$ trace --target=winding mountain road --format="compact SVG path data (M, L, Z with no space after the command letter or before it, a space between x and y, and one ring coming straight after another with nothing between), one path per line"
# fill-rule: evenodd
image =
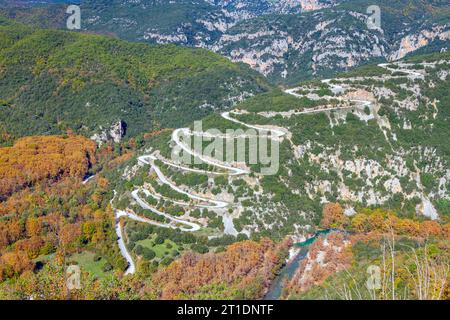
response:
M255 125L251 125L243 122L231 117L230 113L240 114L237 112L225 112L221 114L223 118L230 121L244 126L253 129L260 131L267 132L271 132L271 133L274 137L279 138L285 136L287 132L281 129L268 128L263 126Z
M148 196L151 195L149 191L145 189L137 189L132 192L132 196L135 201L144 209L149 210L172 221L172 222L189 226L189 228L173 226L173 225L155 222L149 219L138 217L142 220L136 220L143 222L152 222L152 224L162 227L177 229L177 228L184 232L192 232L200 230L200 225L184 220L179 219L158 210L149 205L146 201L140 198L138 194L140 190Z
M189 197L190 199L205 202L213 203L213 205L207 207L213 209L224 208L230 205L226 202L214 200L189 193L183 190L168 180L159 168L154 162L157 158L152 155L143 156L138 158L140 162L151 165L158 177L161 182L167 185L175 191L179 193L183 194Z
M184 144L180 137L192 135L202 135L213 138L220 136L209 133L197 132L192 132L187 128L180 128L173 131L171 138L175 145L190 155L198 158L205 163L226 171L227 173L215 172L186 167L169 161L163 158L158 158L154 155L143 155L138 158L139 163L145 165L149 165L154 171L161 182L167 185L173 190L188 197L193 200L210 204L188 204L199 208L218 209L224 209L231 205L227 202L211 199L187 192L172 183L163 173L159 167L155 164L155 160L161 161L165 164L183 171L212 175L222 175L237 176L250 174L249 170L235 167L227 163L207 157ZM116 217L116 232L118 239L118 244L122 255L127 261L129 266L124 274L135 274L136 268L131 255L127 250L123 237L123 233L120 223L120 218L125 217L140 222L149 224L164 228L179 229L184 232L194 232L202 229L199 224L174 217L166 213L160 211L150 205L138 195L142 191L147 197L151 196L157 199L162 196L152 194L146 189L141 187L134 190L131 194L136 203L144 209L149 210L158 215L162 216L171 221L169 224L155 221L137 215L131 212L114 209ZM281 139L286 136L289 131L284 128L270 128L266 126L245 123L232 117L231 114L243 114L237 111L231 111L220 114L222 118L228 121L253 129L264 132L270 132L272 139ZM347 109L355 107L346 105L339 107L323 108L298 111L294 110L285 112L281 112L271 111L266 113L275 114L309 114L341 109ZM327 96L320 98L332 100L331 99L349 103L355 103L360 107L370 106L374 103L368 100L362 99ZM389 67L389 63L377 65L391 72L403 72L414 78L425 76L421 73L403 68L394 69ZM331 79L326 79L321 82L328 84L334 93L345 93L345 88L341 85L331 83ZM298 98L302 98L307 96L297 93L304 87L297 87L283 91L286 93ZM227 216L227 230L235 231L231 221ZM247 135L229 137L225 135L219 135L223 138L249 137ZM175 200L170 200L174 203L182 205L189 205ZM116 194L114 190L114 197L111 201L111 206ZM92 177L84 181L87 183ZM184 225L188 227L179 226Z
M172 137L172 141L174 141L176 145L187 153L203 161L203 162L222 169L229 171L229 175L235 176L240 175L249 174L250 172L249 170L237 168L227 164L221 163L215 159L211 159L196 151L192 149L187 146L181 141L180 134L183 136L189 136L189 128L180 128L182 129L177 129L173 132Z

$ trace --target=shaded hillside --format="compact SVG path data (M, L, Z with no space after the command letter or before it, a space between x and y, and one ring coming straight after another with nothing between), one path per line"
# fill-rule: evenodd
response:
M266 88L265 81L247 67L231 63L226 59L202 49L188 49L171 46L150 46L145 44L131 43L103 36L32 28L6 20L0 19L0 129L3 137L15 138L26 135L45 134L58 134L70 129L77 133L89 136L107 129L113 124L122 121L121 135L134 136L160 127L175 126L200 118L215 110L230 107L246 97L262 91Z

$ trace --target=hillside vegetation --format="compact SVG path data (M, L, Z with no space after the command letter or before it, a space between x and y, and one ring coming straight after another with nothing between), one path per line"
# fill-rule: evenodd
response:
M131 43L103 36L33 28L0 18L0 132L3 140L29 135L64 133L68 129L85 136L100 132L120 120L124 121L125 133L130 137L159 128L176 126L206 115L214 110L229 107L250 95L263 91L266 86L264 80L246 67L231 63L226 59L202 49L188 49L171 46L150 46L145 44Z
M234 117L245 124L283 128L289 131L289 138L281 143L279 156L280 168L276 174L265 176L260 175L217 177L208 180L208 172L201 174L186 173L168 166L159 164L167 177L184 188L233 203L229 210L214 209L220 215L232 215L236 231L256 238L260 236L281 240L286 235L304 235L316 229L320 221L323 202L341 202L350 215L362 208L390 208L400 216L420 221L431 217L447 222L449 218L448 183L448 163L449 151L446 139L448 128L448 53L421 56L404 62L406 70L422 75L419 80L395 70L402 64L392 63L393 72L378 66L366 66L333 80L331 84L341 86L344 91L338 94L331 93L329 84L316 81L302 83L297 92L311 92L308 96L296 97L280 90L274 90L248 99L236 107ZM204 118L202 130L237 128L239 124L228 122L219 113ZM170 134L146 141L145 150L159 150L162 157L170 158ZM131 191L134 186L146 188L153 180L144 169L136 174L127 186ZM199 213L188 207L185 211L200 220L208 217L208 226L220 230L222 223L217 224L210 213ZM371 102L365 106L360 104L346 105L345 99L367 100ZM258 173L259 166L248 165L249 169ZM211 165L197 168L212 171Z
M245 241L228 246L225 252L201 255L194 253L187 253L179 259L157 273L152 278L159 298L166 299L252 299L261 297L277 270L281 267L287 255L288 242L282 242L278 245L264 238L260 243ZM191 275L186 278L186 274Z
M434 221L426 221L418 223L409 219L398 218L393 212L365 209L351 218L345 216L343 208L336 204L329 204L324 207L324 217L321 223L323 227L331 227L350 232L334 231L327 236L323 236L311 246L306 257L301 263L294 276L285 289L284 296L290 299L334 299L357 300L364 299L375 300L448 300L450 291L448 280L450 269L448 257L450 224L440 224ZM379 282L370 282L369 270L379 269ZM367 283L373 283L376 288L371 288Z
M83 19L82 30L114 35L125 40L206 48L225 56L232 60L246 63L275 83L290 84L303 80L321 77L331 77L337 72L349 70L354 67L376 61L401 59L408 54L436 52L448 47L450 11L448 1L434 0L368 0L262 1L237 0L229 1L192 1L186 0L166 1L143 0L135 2L120 0L94 0L82 2ZM9 17L34 25L65 28L65 6L60 4L22 7L12 4L0 5L0 12ZM367 8L375 4L381 9L381 29L367 27Z
M94 142L83 137L72 136L67 138L51 136L42 136L40 137L28 137L18 140L13 147L0 148L0 199L4 199L8 195L24 187L32 185L45 179L58 179L64 176L83 178L92 164L96 162L94 155L96 147Z

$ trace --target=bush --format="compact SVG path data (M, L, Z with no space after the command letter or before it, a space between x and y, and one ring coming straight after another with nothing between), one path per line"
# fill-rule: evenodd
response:
M154 240L155 244L159 245L164 243L165 240L162 236L158 235L155 240L155 242Z
M171 253L172 257L176 257L180 255L179 251L175 250L174 249Z
M164 266L168 266L169 265L175 260L169 257L167 257L163 259L160 264Z
M156 253L152 250L148 248L143 248L143 255L144 259L149 260L151 260L155 258L156 257Z
M104 272L108 272L112 270L113 270L113 266L108 262L106 263L105 264L102 269L103 271Z
M209 248L205 245L197 244L193 244L191 247L192 250L201 254L205 254L205 253L209 252Z
M243 233L239 233L237 237L237 241L239 242L243 241L248 240L248 236L247 235Z
M143 254L143 247L141 245L137 245L135 249L135 253L140 256L141 255Z
M226 248L222 246L218 247L217 247L215 251L215 253L219 253L227 251L226 250Z
M196 209L192 211L190 215L195 218L200 218L201 216L201 211L198 209Z

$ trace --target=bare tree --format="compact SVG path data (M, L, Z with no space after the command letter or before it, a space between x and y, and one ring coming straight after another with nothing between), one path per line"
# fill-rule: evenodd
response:
M408 299L429 300L436 300L443 299L445 290L447 286L450 273L450 262L444 257L432 257L426 243L420 250L410 247L409 253L406 254L407 262L397 265L398 262L396 249L395 235L391 229L390 235L384 238L381 244L381 249L382 253L381 258L380 278L381 286L377 289L368 287L358 282L349 270L345 270L348 281L340 287L334 289L335 296L345 300L404 300ZM405 280L403 291L399 292L397 286L398 274L400 269L406 271L407 277ZM331 296L327 290L324 298L329 299Z
M445 261L441 258L431 258L428 252L428 247L425 245L423 254L418 254L417 250L411 248L412 254L408 255L414 262L414 269L406 268L407 271L414 285L415 296L420 300L439 300L443 298L444 291L447 285L450 269L449 262Z

